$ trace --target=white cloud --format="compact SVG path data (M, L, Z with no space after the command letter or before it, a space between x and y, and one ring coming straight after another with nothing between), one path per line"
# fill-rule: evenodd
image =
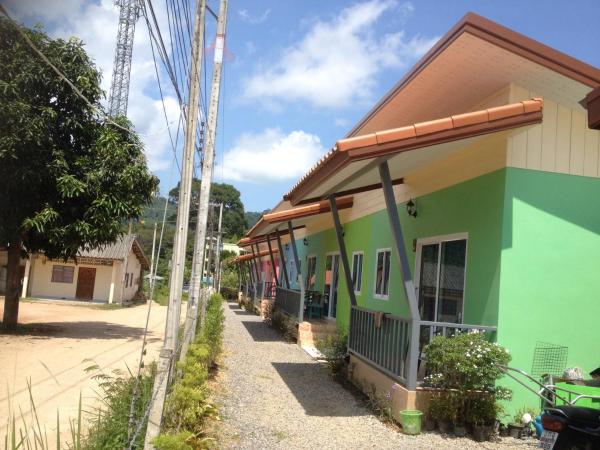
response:
M334 124L337 126L343 127L351 125L350 124L350 120L346 118L335 118L334 120Z
M86 49L102 72L102 87L108 95L111 82L119 14L119 10L112 0L89 1L73 0L9 0L8 5L11 11L20 20L42 20L48 33L52 36L65 38L76 36L84 42ZM156 78L147 29L144 20L141 16L136 25L130 83L128 114L144 142L149 168L154 171L167 168L171 160L172 152L160 99L149 94L156 91ZM179 113L179 107L175 96L171 95L170 83L166 75L161 74L162 89L166 89L165 106L173 132L176 132ZM162 30L168 29L166 23L161 23L166 17L163 2L157 2L154 7ZM163 33L166 47L170 49L168 33Z
M344 9L331 21L317 20L298 43L286 49L275 63L265 65L252 76L246 79L244 85L244 98L249 99L288 101L304 100L318 107L339 108L349 106L356 102L367 103L371 101L376 76L382 69L403 67L423 54L438 38L426 38L418 35L407 39L403 31L377 35L377 21L386 13L395 13L398 9L400 15L405 16L412 11L412 4L399 4L393 0L371 0Z
M250 56L257 52L257 46L251 41L246 41L245 45L247 54Z
M271 10L269 9L265 10L264 12L260 14L255 16L250 13L246 9L238 10L238 14L242 21L246 22L252 25L256 25L262 23L267 20L267 19L270 14Z
M312 166L325 151L318 136L299 130L286 134L277 128L269 128L260 133L249 133L241 135L236 141L233 147L224 153L222 170L224 179L234 181L242 181L258 183L265 183L296 179L305 173L307 167Z

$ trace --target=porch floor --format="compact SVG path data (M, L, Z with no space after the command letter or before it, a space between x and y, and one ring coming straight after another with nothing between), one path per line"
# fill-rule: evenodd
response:
M236 303L230 302L225 308L225 358L222 369L224 391L219 400L223 418L221 424L222 448L249 449L290 449L327 448L346 449L369 448L393 449L404 448L419 449L434 448L461 449L474 447L475 442L465 439L447 439L438 434L428 434L415 437L406 436L386 426L377 419L350 393L330 378L325 368L296 345L285 342L257 316L240 309ZM488 443L490 448L495 448L496 444Z

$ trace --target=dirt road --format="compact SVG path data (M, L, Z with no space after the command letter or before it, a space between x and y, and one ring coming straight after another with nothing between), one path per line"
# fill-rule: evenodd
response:
M27 301L20 304L19 322L25 325L24 330L14 335L0 334L0 419L0 441L4 440L6 429L5 418L9 417L9 411L19 417L19 405L26 417L31 417L27 380L30 379L35 403L42 427L46 426L49 443L55 442L56 419L57 409L60 413L62 442L69 437L69 418L76 418L80 392L83 400L84 410L89 411L98 403L98 386L91 373L86 373L84 369L95 363L107 373L115 369L136 371L146 318L147 305L118 309L101 309L90 306L77 306L64 303L38 302ZM146 361L149 362L157 358L163 338L167 308L153 303L149 326L149 346ZM3 311L3 299L0 299L0 315Z

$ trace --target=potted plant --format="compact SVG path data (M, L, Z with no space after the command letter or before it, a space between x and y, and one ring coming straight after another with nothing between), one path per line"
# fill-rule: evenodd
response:
M460 437L465 437L467 434L467 430L466 425L463 421L459 419L455 424L454 422L454 432L455 436Z
M425 416L423 423L423 429L430 432L435 430L436 426L436 420L431 413L430 409L427 414Z
M439 389L448 395L444 396L451 400L452 406L445 409L452 412L452 417L444 417L444 412L438 411L436 419L441 430L448 430L446 420L451 419L458 427L458 435L462 434L464 425L472 428L479 441L489 439L494 432L498 410L498 400L506 400L510 398L510 390L497 386L497 380L503 375L500 366L507 365L511 359L507 350L495 343L489 342L483 333L464 333L449 337L437 336L424 349L427 361L429 374L424 380L425 385Z
M467 417L472 426L472 438L478 442L482 442L490 439L495 432L496 420L499 410L499 406L494 395L485 393L477 395L472 397L469 402L469 407Z
M453 429L453 423L455 422L456 416L455 403L451 394L447 392L441 392L432 398L430 402L428 415L437 422L438 428L441 433L451 433Z
M523 407L516 412L513 418L513 422L508 424L508 432L509 436L520 439L526 437L530 429L531 423L533 419L537 414L536 411L531 408Z

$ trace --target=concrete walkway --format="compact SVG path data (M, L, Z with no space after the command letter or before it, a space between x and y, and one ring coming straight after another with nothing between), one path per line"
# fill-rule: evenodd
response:
M226 324L225 335L225 358L222 373L225 391L222 401L222 448L251 449L350 449L376 448L380 449L499 448L524 448L524 443L512 440L511 445L494 443L478 444L471 440L446 437L434 433L413 437L404 435L380 422L344 388L330 379L326 369L315 361L296 345L284 342L276 332L262 322L261 318L238 308L237 303L228 303L225 307Z

